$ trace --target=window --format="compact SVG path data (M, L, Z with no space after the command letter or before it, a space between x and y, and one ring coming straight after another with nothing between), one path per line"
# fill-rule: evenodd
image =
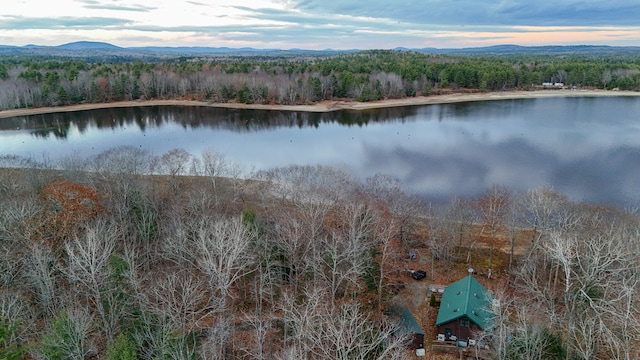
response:
M469 319L465 318L461 318L459 321L459 325L460 327L469 328L470 324L469 323Z

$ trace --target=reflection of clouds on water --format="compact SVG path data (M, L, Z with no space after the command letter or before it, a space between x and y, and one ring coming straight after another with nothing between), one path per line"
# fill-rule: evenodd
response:
M556 169L551 178L552 183L555 183L558 190L574 198L581 199L588 199L595 202L625 204L636 203L640 198L640 152L640 148L618 147L591 157L587 157L564 164Z
M507 143L489 144L481 142L469 142L456 144L455 148L444 151L431 151L427 148L423 151L408 151L400 146L392 151L382 151L373 147L364 152L367 156L363 168L389 173L399 178L405 186L428 197L442 197L449 198L453 194L460 196L476 196L482 191L493 184L501 184L518 191L545 185L557 162L547 154L539 151L520 140Z
M391 151L383 151L379 149L371 148L364 152L367 156L361 167L369 171L384 172L398 177L407 188L424 195L428 198L447 199L453 195L460 196L477 196L480 192L493 184L505 185L518 192L533 188L551 185L559 191L575 199L585 199L596 202L626 204L640 200L640 149L625 149L615 148L608 151L603 151L596 156L575 157L569 161L563 161L558 154L543 151L521 141L514 141L509 143L482 145L477 143L457 146L455 153L408 152L401 148Z
M1 154L39 155L46 151L55 156L63 156L77 150L87 157L114 147L125 145L143 149L158 155L176 148L182 148L197 156L207 149L214 149L248 169L260 170L291 165L347 165L360 179L381 172L398 177L408 190L418 192L432 199L447 199L453 196L476 196L493 184L505 185L516 191L549 185L575 199L622 204L638 200L640 193L640 128L636 115L640 112L640 98L559 98L479 102L319 114L290 112L234 110L199 107L160 107L112 109L9 119L1 124L0 139Z
M421 121L414 137L422 143L418 148L405 143L395 143L393 147L381 148L380 144L368 143L363 169L387 172L398 177L408 188L431 198L448 198L452 195L463 196L475 196L493 184L501 184L518 191L549 185L574 198L606 203L627 204L640 198L640 156L640 128L635 121L640 105L640 101L625 99L547 99L540 101L485 103L431 107L426 108L415 117L439 121ZM412 164L416 166L410 171L406 171ZM463 110L456 110L459 105Z

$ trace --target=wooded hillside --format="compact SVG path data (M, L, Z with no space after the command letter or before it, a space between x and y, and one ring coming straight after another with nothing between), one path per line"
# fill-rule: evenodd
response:
M640 354L636 342L640 329L638 314L640 221L637 213L573 202L550 189L534 189L520 195L496 184L477 199L453 199L449 205L436 209L401 191L397 180L379 174L360 183L344 170L325 167L290 167L263 171L242 179L240 169L215 150L193 155L179 148L157 157L138 149L124 147L110 150L91 158L70 157L56 164L38 164L15 157L2 159L23 167L0 170L0 358L75 359L395 359L409 356L393 319L385 313L391 304L407 304L422 320L428 282L454 278L472 266L497 300L492 334L477 334L491 344L492 354L499 359L550 359L637 358ZM427 262L427 281L418 283L405 274L413 251ZM417 286L420 296L398 287L400 281ZM428 334L434 324L422 323Z

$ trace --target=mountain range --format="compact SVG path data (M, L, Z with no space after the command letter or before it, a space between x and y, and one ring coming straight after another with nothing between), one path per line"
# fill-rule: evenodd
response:
M16 46L0 45L0 56L5 55L15 56L24 55L79 57L84 59L115 57L121 60L147 58L170 58L184 56L271 56L277 57L303 55L329 55L333 54L359 51L359 49L341 50L330 49L318 50L296 49L261 49L246 47L240 48L218 47L175 47L157 46L135 47L120 47L109 43L88 41L78 41L55 46L28 45L22 46ZM456 55L499 55L522 54L539 54L544 55L555 54L560 55L565 54L600 55L623 54L640 55L640 46L631 46L625 47L598 45L538 46L525 46L505 44L485 47L457 48L413 48L397 47L392 50L405 51L412 51L424 53Z

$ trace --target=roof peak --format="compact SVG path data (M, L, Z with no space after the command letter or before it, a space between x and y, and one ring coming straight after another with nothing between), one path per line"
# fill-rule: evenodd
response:
M489 307L491 302L489 291L477 280L471 274L445 287L436 323L437 326L441 325L465 316L482 328L486 328L490 325Z

